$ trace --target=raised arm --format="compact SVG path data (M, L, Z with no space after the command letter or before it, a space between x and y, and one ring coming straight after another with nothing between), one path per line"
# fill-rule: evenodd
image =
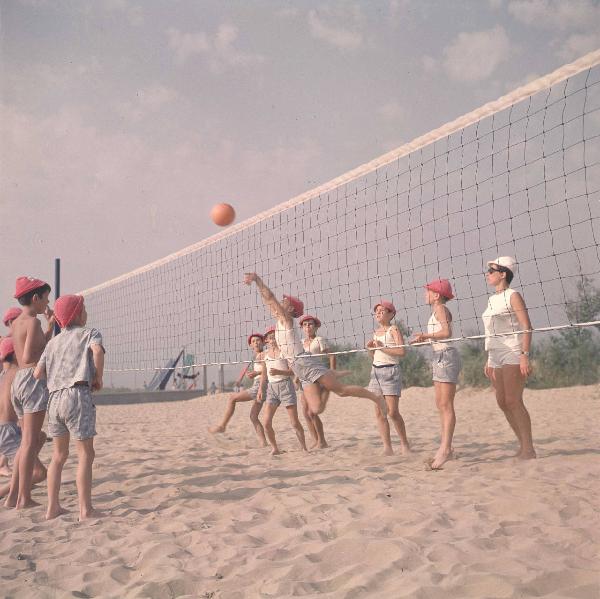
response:
M289 324L291 318L286 313L282 306L276 298L272 291L268 288L259 276L255 273L245 273L244 278L244 283L250 286L253 282L256 284L262 299L266 307L270 310L272 315L278 320Z

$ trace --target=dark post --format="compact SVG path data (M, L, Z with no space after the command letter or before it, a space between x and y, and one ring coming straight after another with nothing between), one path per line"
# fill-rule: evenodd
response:
M221 393L225 391L225 384L224 369L224 365L220 363L219 368L219 390Z
M203 384L204 396L208 395L208 391L207 372L207 365L203 365Z
M55 258L55 277L54 284L55 298L55 302L60 296L60 258ZM54 330L55 335L59 333L60 329L59 325L55 321Z

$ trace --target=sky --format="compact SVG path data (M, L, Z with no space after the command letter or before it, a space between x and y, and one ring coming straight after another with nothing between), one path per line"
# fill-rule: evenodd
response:
M219 231L207 216L213 204L226 201L235 206L238 222L337 176L600 46L600 3L589 0L517 0L429 1L425 0L313 1L55 0L0 0L0 165L1 195L0 310L13 305L14 278L26 274L53 281L54 257L62 259L62 293L78 292L197 242Z

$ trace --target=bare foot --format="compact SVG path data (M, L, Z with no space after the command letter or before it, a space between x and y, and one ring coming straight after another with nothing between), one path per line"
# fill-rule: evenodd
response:
M532 449L528 451L522 450L524 451L519 452L516 457L521 460L536 459L537 457L535 450Z
M406 455L411 453L411 449L409 445L403 445L405 444L401 445L401 453L402 455Z
M429 465L432 470L442 469L441 468L446 461L453 459L453 455L452 451L443 451L439 450L431 461Z
M329 447L328 443L325 441L322 442L318 444L318 446L320 449L324 449Z
M393 448L391 447L385 447L384 450L383 455L387 456L391 456L394 455Z
M284 452L282 452L278 449L273 449L271 452L271 456L280 455Z
M20 500L18 500L16 505L16 509L19 510L23 509L27 509L40 506L41 504L31 499L27 500L18 501Z
M218 433L224 433L226 428L220 425L216 425L208 428L208 431L213 434Z
M2 466L4 467L0 467L0 476L4 476L9 477L13 474L12 473L11 469L7 466Z
M320 447L319 444L318 440L316 440L310 445L309 449L312 450L316 449L316 448Z
M79 521L81 521L93 518L98 518L106 516L106 514L105 513L100 511L93 508L91 510L87 511L81 511L79 517Z
M60 506L56 507L58 508L52 510L48 510L46 514L46 520L50 520L55 518L61 515L68 513L66 509L65 509Z
M7 497L4 503L4 507L11 509L16 507L16 498Z

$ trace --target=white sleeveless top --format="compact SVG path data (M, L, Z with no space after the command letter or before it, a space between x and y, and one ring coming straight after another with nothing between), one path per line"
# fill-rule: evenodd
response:
M373 357L373 364L378 365L399 364L400 360L400 356L396 355L390 355L380 350L375 350ZM397 344L393 337L391 331L391 326L382 334L373 333L373 339L381 342L385 346L393 346Z
M427 331L430 335L438 332L442 330L442 324L439 322L434 313L432 313L428 321L427 326ZM441 351L450 347L450 345L445 343L437 343L432 340L431 346L434 351Z
M263 365L261 361L262 360L264 359L264 354L266 354L266 352L260 352L259 354L255 354L255 356L253 360L253 371L259 374L262 372L262 367ZM256 379L258 377L255 377L255 381Z
M326 340L323 337L317 336L309 341L307 338L302 340L304 351L305 351L311 354L320 354L325 353L328 349L328 345ZM320 356L314 360L318 360L324 363L328 362L328 356Z
M275 329L275 338L281 352L282 357L288 360L293 361L296 357L304 352L303 345L293 324L291 329L285 329L278 319Z
M485 346L485 350L500 349L506 349L519 350L521 346L520 334L516 334L499 337L491 337L490 335L501 333L509 333L520 330L520 326L515 311L511 305L510 300L515 290L508 288L502 292L489 296L487 308L482 315L486 335Z
M277 382L285 380L290 376L280 375L271 375L269 371L273 368L281 370L289 370L289 365L286 359L281 357L281 353L278 349L277 354L278 357L270 357L268 350L264 355L265 365L267 374L268 382Z

